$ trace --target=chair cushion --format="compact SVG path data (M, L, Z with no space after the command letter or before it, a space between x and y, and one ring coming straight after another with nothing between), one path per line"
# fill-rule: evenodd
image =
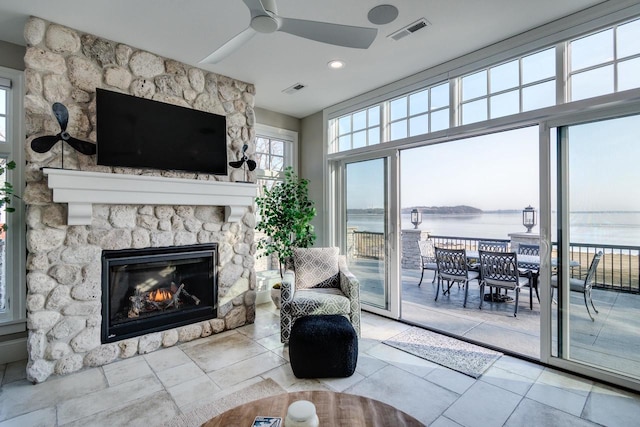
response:
M325 288L323 289L305 289L297 291L290 303L290 312L294 317L306 315L329 314L350 314L350 301L338 288Z
M328 247L324 248L293 248L294 265L296 276L296 289L313 288L334 288L339 287L339 266L338 261L339 251L337 247Z
M576 292L584 293L585 292L584 285L584 279L572 278L570 278L570 290ZM551 286L555 288L557 288L557 276L552 276L551 281Z

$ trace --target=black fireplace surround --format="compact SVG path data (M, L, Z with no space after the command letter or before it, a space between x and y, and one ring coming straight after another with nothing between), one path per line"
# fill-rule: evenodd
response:
M102 343L108 343L217 317L217 243L156 248L113 250L104 250L102 254L102 328L101 335Z

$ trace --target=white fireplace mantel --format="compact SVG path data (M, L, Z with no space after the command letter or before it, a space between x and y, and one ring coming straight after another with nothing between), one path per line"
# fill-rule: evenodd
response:
M42 172L48 176L48 185L53 191L53 201L57 203L68 203L68 225L88 225L92 222L92 204L179 205L192 205L225 206L225 222L239 222L249 207L253 204L257 191L257 184L231 182L211 181L138 175L132 175L45 168Z

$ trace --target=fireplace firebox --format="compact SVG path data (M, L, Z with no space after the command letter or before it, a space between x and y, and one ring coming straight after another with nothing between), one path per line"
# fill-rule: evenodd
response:
M103 250L102 258L102 342L107 343L217 317L217 243L208 244L154 248L115 250Z

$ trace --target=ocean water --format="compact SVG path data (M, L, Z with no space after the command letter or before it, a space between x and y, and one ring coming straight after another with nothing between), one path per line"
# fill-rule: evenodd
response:
M572 242L606 245L633 246L640 246L640 212L577 212L570 215L570 236ZM423 215L422 222L418 228L429 232L434 235L494 239L508 239L510 233L527 231L522 224L522 212L513 213L485 213L474 215ZM382 215L349 214L347 221L348 227L356 227L360 231L382 232L384 228ZM409 229L415 227L410 223L410 214L402 214L401 219L401 229ZM555 224L554 222L552 238L555 242ZM538 227L532 228L532 233L539 233Z

